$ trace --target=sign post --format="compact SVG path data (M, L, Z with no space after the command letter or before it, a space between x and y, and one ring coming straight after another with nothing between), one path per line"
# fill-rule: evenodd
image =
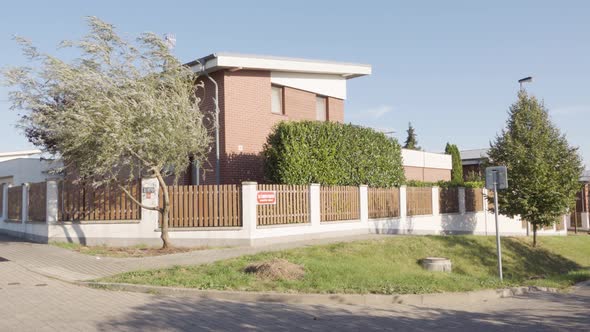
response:
M508 188L507 175L507 168L504 166L499 166L495 167L486 167L486 189L494 189L494 208L496 231L497 256L498 262L498 272L500 281L503 281L502 262L501 244L499 232L498 209L498 189L504 189Z

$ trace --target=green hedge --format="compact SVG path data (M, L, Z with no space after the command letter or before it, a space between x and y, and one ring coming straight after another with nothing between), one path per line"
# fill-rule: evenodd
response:
M319 183L325 185L357 185L364 184L376 187L385 187L398 186L406 181L402 165L401 148L397 141L371 129L348 124L342 124L330 122L304 121L302 122L282 122L277 125L267 139L263 154L265 159L265 169L266 179L274 183L291 184L300 184Z
M485 184L483 181L467 181L463 182L449 181L427 182L414 180L410 180L405 183L407 187L431 187L435 186L443 188L454 187L477 188L483 188Z

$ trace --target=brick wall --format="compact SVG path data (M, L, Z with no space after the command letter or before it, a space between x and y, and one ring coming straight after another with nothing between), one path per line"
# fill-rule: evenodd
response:
M288 87L284 87L284 99L285 115L291 120L316 120L316 94Z
M344 100L331 97L328 97L328 117L329 121L337 122L342 123L344 122Z

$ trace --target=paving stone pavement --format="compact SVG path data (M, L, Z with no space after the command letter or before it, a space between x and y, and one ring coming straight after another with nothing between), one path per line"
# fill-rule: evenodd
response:
M43 264L29 257L26 264L18 260L18 248L26 248L26 244L13 241L0 242L0 257L7 253L16 260L0 260L0 331L251 331L394 331L450 331L587 331L590 324L590 283L576 287L568 294L536 293L525 296L502 299L473 304L449 303L441 307L395 305L380 307L337 305L304 305L236 302L182 297L158 296L140 293L118 292L94 289L76 285L39 274L34 270ZM75 268L76 260L72 259L65 267L86 276L96 273L90 261L81 263L84 268ZM40 259L61 259L51 255L58 255L46 246L47 254ZM114 271L122 267L108 265Z
M443 308L397 305L378 307L335 305L331 306L313 305L293 305L270 303L241 303L209 299L157 296L140 293L116 292L88 288L49 278L30 271L13 262L5 261L0 264L0 331L250 331L383 331L387 330L408 331L450 331L587 331L590 324L590 285L581 286L569 294L536 293L528 296L496 300L478 304L449 304Z

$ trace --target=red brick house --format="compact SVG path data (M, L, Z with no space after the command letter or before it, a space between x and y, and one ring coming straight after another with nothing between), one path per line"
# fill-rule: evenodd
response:
M209 77L215 81L218 87L219 126L220 183L236 183L247 180L263 181L263 163L260 153L268 135L275 124L284 120L311 120L343 122L347 80L371 74L371 69L369 65L252 55L216 53L186 64L201 75L199 79L205 86L199 97L202 99L201 110L207 113L211 122L215 112L214 100L216 93L214 84ZM195 166L184 178L183 184L215 184L215 143L214 141L207 165ZM209 127L214 128L210 121Z

